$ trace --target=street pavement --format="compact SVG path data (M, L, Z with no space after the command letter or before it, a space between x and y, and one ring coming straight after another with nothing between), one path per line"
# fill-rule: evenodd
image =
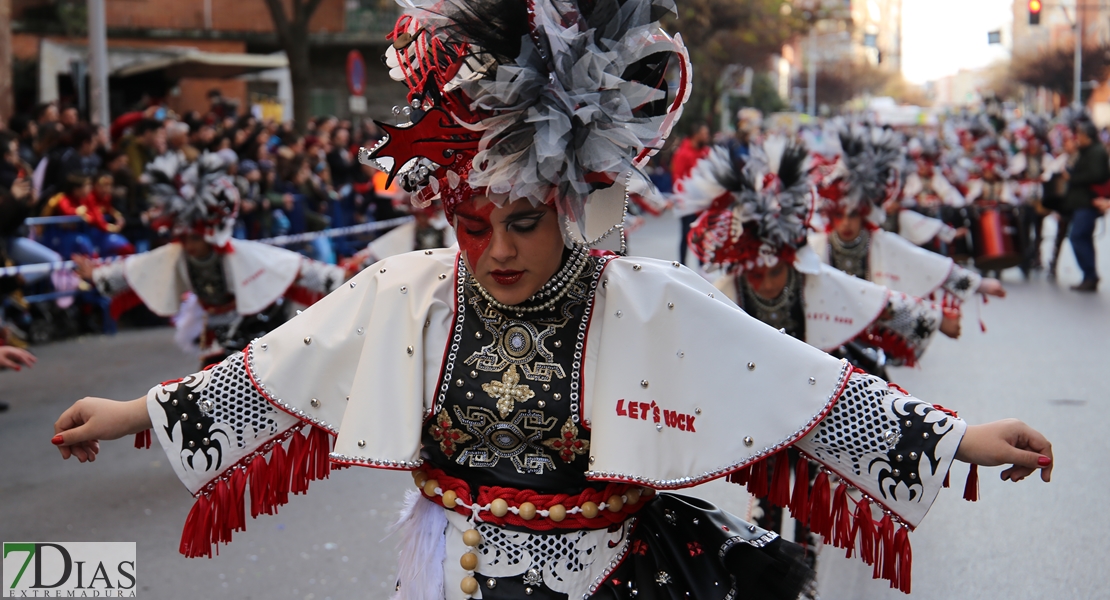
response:
M129 439L105 443L95 463L63 462L50 442L53 421L71 402L86 395L123 399L141 397L151 385L195 371L194 361L175 350L169 329L127 331L113 337L94 336L34 348L40 363L28 372L0 372L0 398L13 405L0 421L0 541L137 541L139 597L155 599L204 598L325 600L389 598L395 578L395 543L386 533L412 483L409 474L358 468L334 472L328 481L313 482L309 497L295 497L276 515L257 518L213 559L185 559L177 553L180 531L192 502L157 444L150 450L136 450ZM972 423L1014 416L1034 425L1053 440L1057 466L1051 485L1032 479L1019 484L1000 482L997 468L981 469L981 501L969 504L960 498L966 464L953 468L953 488L944 491L921 527L913 535L913 597L931 599L1110 598L1110 572L1102 565L1110 542L1110 520L1102 504L1110 482L1108 394L1110 387L1110 286L1099 294L1081 295L1065 290L1079 275L1066 246L1058 286L1036 276L1026 283L1015 270L1004 274L1009 296L982 307L980 316L988 331L981 333L974 307L968 311L961 340L937 339L918 368L893 370L891 377L922 399L956 409ZM871 579L869 567L830 548L820 556L820 592L826 600L897 598L902 595ZM677 256L678 222L668 215L650 220L630 237L629 253L673 260ZM718 481L692 491L744 517L749 499L740 487ZM1098 240L1103 266L1110 262L1110 236L1103 229Z

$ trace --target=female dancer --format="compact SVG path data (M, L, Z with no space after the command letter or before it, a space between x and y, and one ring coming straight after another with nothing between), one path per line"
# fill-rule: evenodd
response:
M587 245L622 221L627 174L662 141L687 93L688 62L681 43L660 31L651 2L440 3L411 9L395 29L389 63L411 87L408 126L384 126L390 137L370 152L421 199L439 196L459 238L460 250L427 250L383 260L298 316L211 369L154 387L147 396L127 403L87 397L60 416L55 441L66 458L95 459L99 441L152 428L196 501L180 546L187 556L206 555L244 526L248 483L252 515L271 511L336 465L411 470L417 487L402 522L404 545L397 589L401 598L793 598L810 579L795 546L700 501L657 491L683 488L726 475L758 477L767 457L794 446L825 466L812 499L794 502L810 513L814 529L860 550L893 585L910 590L908 529L920 523L954 458L986 465L1011 464L1003 478L1021 480L1038 470L1051 476L1051 445L1018 420L973 426L748 317L701 278L678 264L590 251ZM665 97L668 62L684 78L673 101ZM858 487L868 498L850 509L846 486ZM776 497L789 496L789 473L776 476ZM830 472L841 482L835 493L829 487Z

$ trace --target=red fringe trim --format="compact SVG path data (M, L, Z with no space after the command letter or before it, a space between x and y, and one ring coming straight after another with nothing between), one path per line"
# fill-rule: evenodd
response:
M770 487L769 500L772 504L782 507L786 507L790 502L791 496L790 491L790 478L789 455L784 451L780 451L774 455L775 465ZM799 462L804 462L805 459L799 459Z
M904 366L911 367L915 366L917 357L914 349L906 343L904 338L882 327L871 326L855 338L867 345L873 346L881 349L890 357L901 360Z
M230 468L208 493L200 493L186 520L179 549L182 554L191 558L218 555L218 543L230 543L233 532L246 530L245 498L248 485L250 489L251 518L263 514L276 514L279 506L287 503L290 492L300 494L307 492L310 481L328 478L330 470L329 454L331 447L331 438L325 430L309 425L304 436L295 429L290 437L288 451L279 440L275 440L268 461L261 453Z
M979 493L978 486L979 488L978 465L971 463L963 494L963 498L968 501L973 502L978 500Z
M810 518L809 485L809 460L804 457L800 457L795 466L795 483L792 497L788 508L796 520L804 526L808 526Z
M149 449L152 444L151 430L147 429L147 430L142 431L135 434L135 439L134 446L138 449Z
M113 298L110 302L109 307L109 312L112 319L118 321L120 316L124 313L143 304L141 299L133 290L128 290Z
M856 502L848 494L849 486L844 482L837 484L834 491L828 472L821 470L810 487L809 480L809 459L802 454L794 468L793 492L788 494L791 476L788 456L785 451L781 451L729 475L728 480L748 487L749 492L771 504L787 508L800 524L808 526L814 535L819 535L825 543L845 550L845 557L850 558L857 552L864 563L873 567L873 578L889 580L891 587L909 594L911 581L912 555L907 526L897 526L889 514L885 514L877 523L872 514L872 504L866 497ZM767 478L768 460L774 460L773 476ZM969 486L974 480L969 475Z

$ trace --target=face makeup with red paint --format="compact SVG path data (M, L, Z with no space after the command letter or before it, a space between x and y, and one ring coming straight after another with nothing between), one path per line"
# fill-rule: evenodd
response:
M541 288L560 269L565 249L555 208L549 205L534 206L526 200L509 203L499 208L485 196L477 196L455 209L455 224L458 241L468 268L477 280L498 302L508 305L516 305L526 300Z
M858 237L863 227L863 219L857 212L853 211L847 214L830 215L830 220L834 231L836 231L841 240L848 241L852 241Z
M780 295L788 282L789 270L794 267L781 260L778 264L771 268L761 267L745 270L742 275L747 281L752 290L760 297L767 300L773 300Z

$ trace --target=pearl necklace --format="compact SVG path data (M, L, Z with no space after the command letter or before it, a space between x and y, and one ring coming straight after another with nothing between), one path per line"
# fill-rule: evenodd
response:
M494 308L500 311L519 314L534 312L540 312L548 310L564 298L570 290L572 281L578 279L588 263L588 246L576 246L573 254L566 262L561 270L546 283L541 289L528 299L521 303L539 300L550 294L554 294L550 299L536 306L508 305L499 302L479 283L472 273L468 273L468 278L482 297Z

